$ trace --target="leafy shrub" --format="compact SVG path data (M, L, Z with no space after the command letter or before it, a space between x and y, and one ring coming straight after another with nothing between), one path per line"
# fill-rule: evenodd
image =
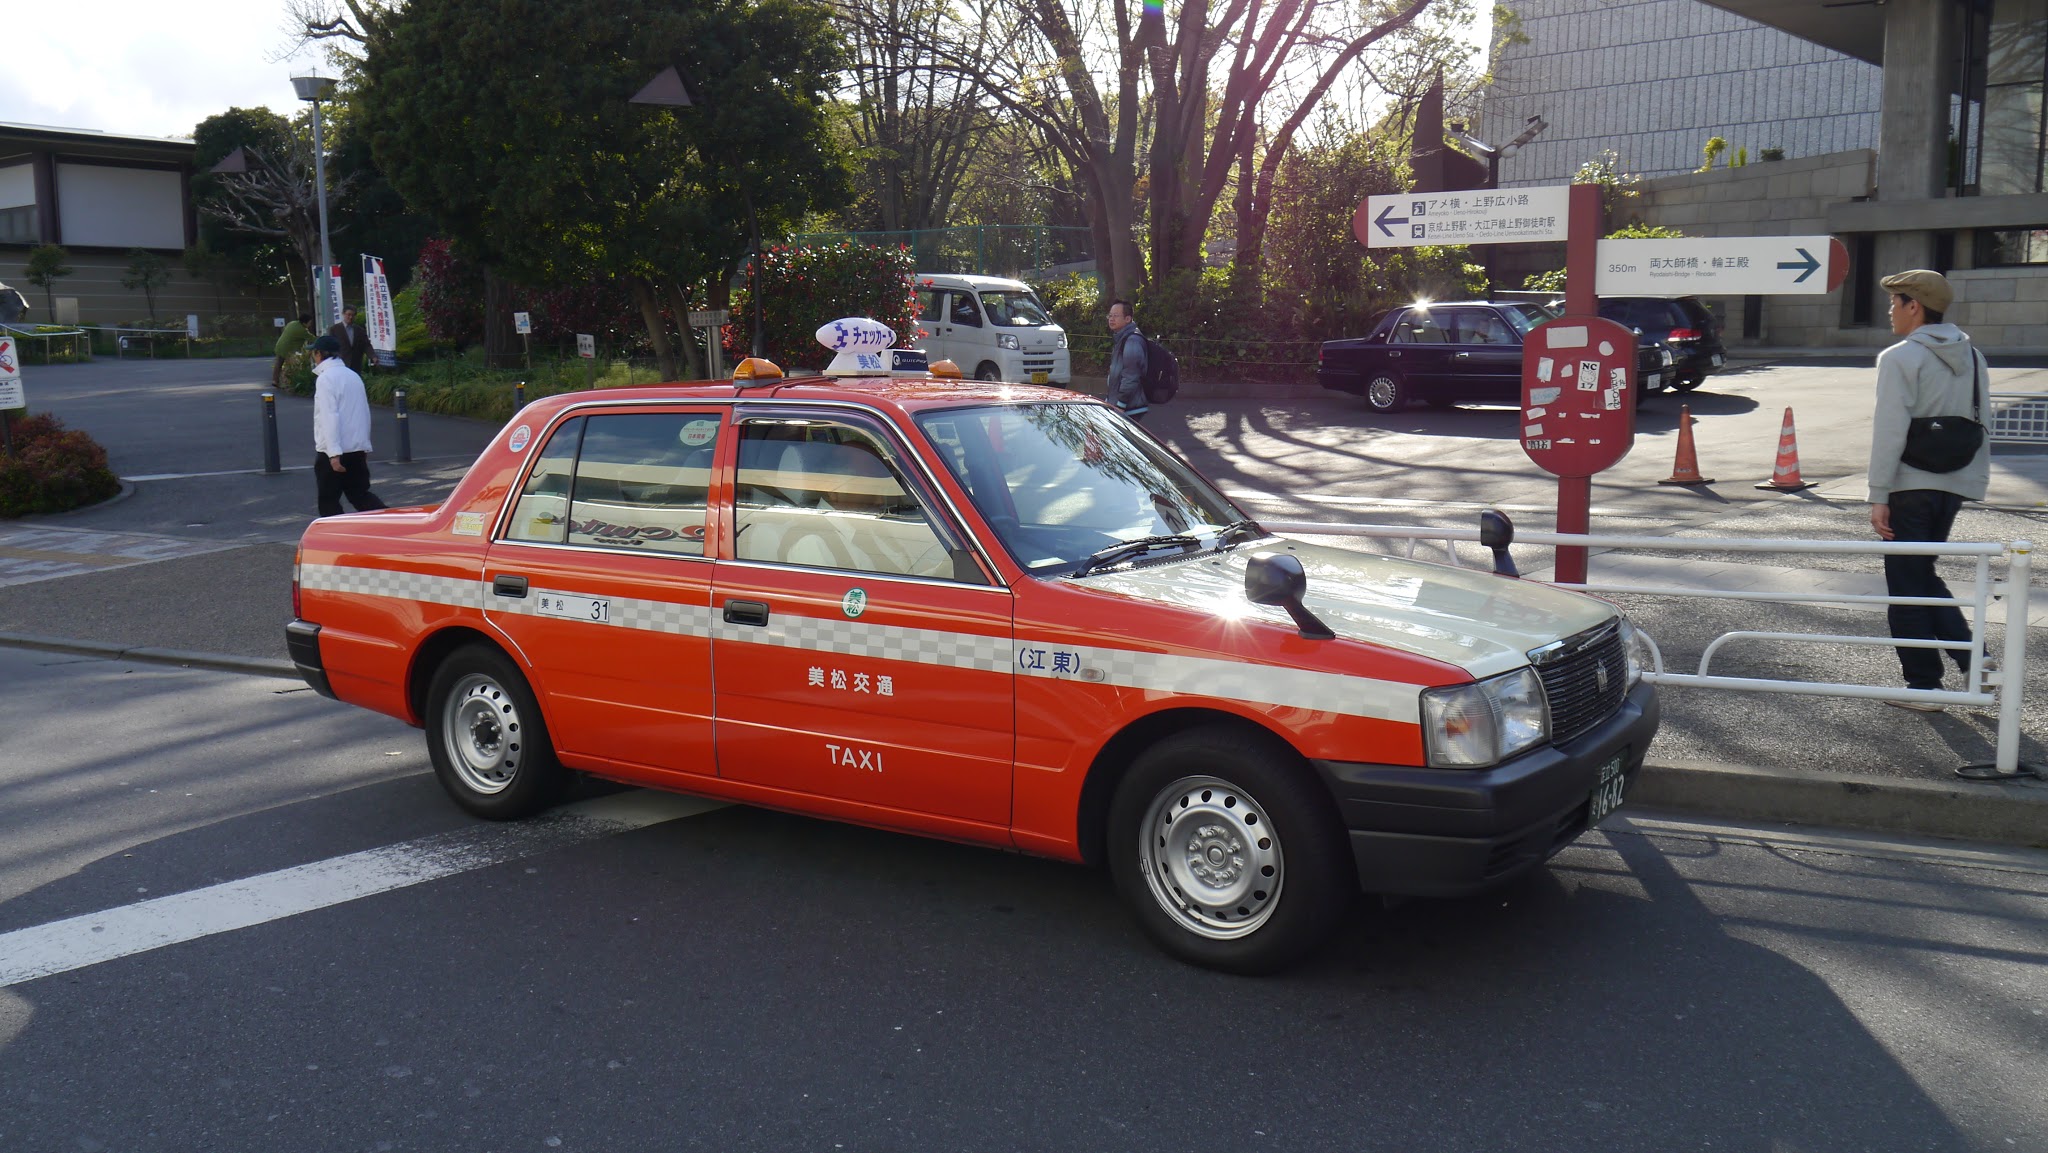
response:
M11 423L12 454L0 454L0 517L62 512L107 499L119 491L119 481L109 468L105 450L83 431L66 430L54 416L38 414Z
M915 272L913 256L906 246L881 247L848 240L821 244L774 245L763 253L761 272L765 355L785 370L822 368L831 356L815 339L816 328L828 321L851 316L868 317L894 328L901 344L915 321L911 281ZM730 364L751 354L752 312L748 288L733 292L730 322L723 331Z
M483 286L481 272L457 257L450 242L443 238L432 238L422 247L414 281L426 330L433 340L465 344L481 339L483 327Z

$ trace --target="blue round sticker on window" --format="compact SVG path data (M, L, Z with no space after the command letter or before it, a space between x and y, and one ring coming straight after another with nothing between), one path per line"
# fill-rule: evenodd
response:
M529 442L531 437L531 432L529 426L522 424L514 429L511 435L508 447L514 453L522 452Z
M857 587L847 591L842 600L842 610L847 618L857 618L863 614L867 606L867 595L863 589Z

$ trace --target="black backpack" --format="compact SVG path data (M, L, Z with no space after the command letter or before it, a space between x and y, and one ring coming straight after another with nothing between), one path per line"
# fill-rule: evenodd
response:
M1177 360L1172 352L1149 336L1144 336L1147 367L1141 379L1142 388L1148 404L1162 404L1170 401L1177 395L1179 380Z

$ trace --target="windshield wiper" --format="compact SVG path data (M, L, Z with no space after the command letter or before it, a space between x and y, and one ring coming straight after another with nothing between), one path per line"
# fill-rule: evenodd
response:
M1263 539L1268 534L1254 522L1248 519L1234 521L1220 530L1217 535L1217 544L1219 548L1230 545L1239 539L1250 540Z
M1148 552L1156 548L1173 547L1192 549L1201 546L1200 538L1185 534L1147 536L1120 542L1097 551L1079 563L1071 575L1077 577L1086 575L1097 568L1107 566Z

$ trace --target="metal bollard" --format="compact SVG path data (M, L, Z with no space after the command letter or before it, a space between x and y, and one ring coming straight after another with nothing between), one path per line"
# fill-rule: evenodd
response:
M523 409L526 403L526 383L522 380L515 383L514 391L515 399L515 413Z
M410 439L409 416L407 405L407 392L403 389L394 389L393 400L397 437L397 462L406 463L412 461Z
M281 465L274 394L267 391L262 393L263 421L264 472L268 474L281 473Z

